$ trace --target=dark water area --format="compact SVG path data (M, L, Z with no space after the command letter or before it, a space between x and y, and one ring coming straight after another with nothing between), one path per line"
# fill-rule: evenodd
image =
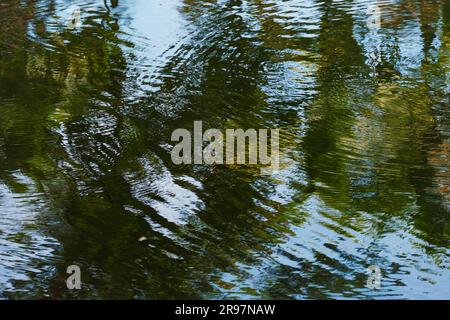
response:
M134 0L126 1L0 0L0 299L56 298L106 298L171 299L175 298L240 299L377 299L450 299L450 1L430 0L290 0ZM171 133L177 128L191 128L195 120L203 121L203 128L281 128L280 146L284 159L280 170L261 176L258 167L222 165L175 165L171 160ZM82 271L82 291L66 289L67 266L78 265ZM367 288L367 267L377 265L382 271L381 289ZM369 23L371 11L380 13L379 22Z

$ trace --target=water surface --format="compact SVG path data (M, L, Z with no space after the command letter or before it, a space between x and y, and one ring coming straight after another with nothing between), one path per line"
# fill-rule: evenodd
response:
M133 0L127 1L1 0L0 11L0 298L115 298L304 299L353 298L368 299L450 299L450 2L409 0L288 0ZM281 146L285 161L280 171L263 177L256 166L173 165L170 156L172 130L192 127L195 120L202 120L204 128L282 128ZM81 266L83 288L72 292L66 288L66 267L75 264ZM367 266L376 265L383 271L380 290L366 288ZM370 12L380 12L380 23L370 24Z

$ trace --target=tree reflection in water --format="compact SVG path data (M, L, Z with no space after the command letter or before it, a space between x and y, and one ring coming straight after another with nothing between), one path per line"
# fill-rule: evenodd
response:
M445 298L449 282L450 213L449 146L450 3L446 1L309 1L250 0L210 1L170 0L160 4L154 1L7 1L0 4L0 297L11 298L343 298ZM177 128L191 128L194 120L202 120L204 128L282 128L281 146L289 160L281 171L271 176L260 176L258 167L222 166L176 166L170 161L171 132ZM66 268L74 263L82 268L83 291L71 292L65 287ZM382 289L374 291L365 287L367 266L378 265L383 271ZM367 27L367 7L375 4L381 14L379 29ZM80 27L66 25L75 7L81 8Z

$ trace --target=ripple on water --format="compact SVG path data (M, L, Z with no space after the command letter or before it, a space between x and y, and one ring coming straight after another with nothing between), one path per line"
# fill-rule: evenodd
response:
M30 297L38 291L64 298L64 266L79 260L86 269L86 297L137 298L444 298L450 283L448 217L449 208L448 77L448 17L443 14L442 1L418 2L411 6L402 1L346 1L144 1L42 1L24 2L10 1L0 4L0 161L0 289L6 297ZM174 166L170 160L170 134L174 129L192 126L193 120L203 120L205 127L221 128L249 127L282 128L281 144L284 161L279 171L263 177L253 168L233 166ZM374 292L366 288L367 266L376 265L382 269L382 289ZM369 12L381 12L381 23L368 25ZM67 222L67 229L50 227ZM79 20L70 21L79 8Z
M26 192L15 191L4 184L0 184L0 282L1 296L15 295L21 291L27 295L32 288L43 287L41 282L52 275L53 269L49 263L54 259L57 248L59 244L57 240L36 228L44 222L41 214L48 209L42 193L37 191L31 179L19 172L12 172L8 180L13 181L17 190L26 189Z

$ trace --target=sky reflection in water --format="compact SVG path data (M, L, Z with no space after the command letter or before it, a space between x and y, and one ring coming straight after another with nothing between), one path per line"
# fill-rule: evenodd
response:
M450 281L450 147L449 114L450 80L450 1L379 1L274 1L261 0L197 1L119 1L6 1L0 3L0 298L355 298L449 298ZM202 120L204 128L282 128L281 147L288 161L280 171L270 176L261 176L257 167L217 166L175 166L170 159L171 132L177 128L192 128L193 120ZM73 263L82 267L83 290L73 293L65 288L66 268ZM367 266L378 265L383 273L381 290L366 289ZM380 28L368 28L368 7L376 6L381 14ZM81 9L80 26L71 29L66 23L77 6Z

